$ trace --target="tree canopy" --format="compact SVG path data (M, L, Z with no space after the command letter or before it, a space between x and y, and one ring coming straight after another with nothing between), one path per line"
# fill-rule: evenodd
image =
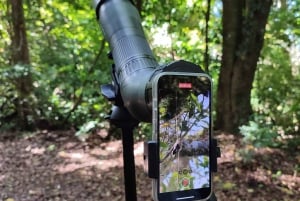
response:
M243 1L236 16L225 16L230 6L230 2L217 0L198 1L194 0L170 0L166 1L152 0L142 1L135 1L142 16L144 31L157 59L161 63L182 59L193 62L203 67L213 77L214 85L215 109L213 113L216 120L216 128L240 132L250 140L258 141L267 136L274 136L284 139L299 137L300 117L300 60L300 0L282 0L266 1L270 7L265 18L266 24L262 26L256 25L258 12L264 5L255 0ZM107 58L108 45L104 40L91 5L85 1L38 0L28 1L7 0L0 2L0 36L0 83L0 130L19 129L51 129L74 128L82 134L96 128L106 127L105 116L109 111L111 106L100 94L99 85L110 82L110 67L112 62ZM222 87L229 83L220 78L231 71L224 70L224 50L247 64L251 62L255 65L250 76L248 71L241 72L233 83L233 90L238 90L234 104L240 106L243 102L240 98L249 96L249 105L236 116L231 116L226 122L235 121L235 130L222 125L220 115L230 114L221 109L228 93L227 89ZM26 34L28 52L28 58L18 59L15 48L17 43L14 23L20 23ZM233 19L244 25L235 27L236 31L242 33L242 38L237 39L238 49L229 49L228 42L232 42L229 36L224 38L225 27L231 25ZM16 11L18 15L22 10L25 23L15 21L13 8L14 3L19 3L21 11ZM242 84L248 75L252 79L245 92ZM257 59L250 58L254 48L259 48ZM259 39L252 37L254 32L261 35ZM255 44L252 40L262 40L261 44ZM260 136L260 132L270 134Z

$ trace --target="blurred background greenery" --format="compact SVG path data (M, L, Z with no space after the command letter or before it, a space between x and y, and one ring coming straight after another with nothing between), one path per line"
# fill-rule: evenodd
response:
M105 119L111 108L111 104L103 98L100 92L100 85L111 82L110 73L112 62L106 57L109 50L108 44L104 40L93 10L89 2L82 0L31 0L17 1L24 13L24 27L26 32L28 57L26 62L16 59L15 54L14 40L18 38L16 33L13 1L2 1L0 3L0 110L0 130L5 131L45 129L75 129L78 135L83 135L99 129L109 129L110 126ZM300 111L300 0L273 0L267 23L265 27L264 42L255 71L255 76L252 84L251 97L252 114L247 117L247 122L238 125L239 130L231 130L237 134L242 134L246 143L253 143L258 146L272 146L297 147L299 143ZM214 82L214 98L217 99L219 77L221 73L223 37L222 33L223 7L224 2L217 0L171 0L165 1L153 0L135 1L141 15L143 27L149 42L160 64L180 59L190 61L200 65L211 75ZM151 135L149 125L142 123L136 132L137 137ZM247 5L242 8L241 16L252 16ZM214 110L214 120L218 116L218 111ZM216 123L216 129L224 129ZM28 86L28 91L24 90L24 84ZM242 31L247 32L246 28L241 27ZM239 56L239 51L233 53Z

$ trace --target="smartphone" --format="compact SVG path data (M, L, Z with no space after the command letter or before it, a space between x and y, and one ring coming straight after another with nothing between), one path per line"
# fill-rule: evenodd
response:
M181 201L206 200L210 197L212 190L212 177L210 169L210 150L212 125L211 121L211 105L212 83L210 78L207 74L197 73L169 72L164 72L155 76L152 86L153 108L153 139L158 142L157 151L159 162L159 175L157 179L153 181L153 199L159 201Z

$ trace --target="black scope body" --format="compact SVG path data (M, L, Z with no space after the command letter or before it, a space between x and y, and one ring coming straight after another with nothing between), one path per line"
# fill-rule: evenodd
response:
M103 32L105 38L109 43L115 65L115 78L119 86L120 92L124 106L135 119L146 122L151 122L152 113L151 104L147 98L147 84L150 80L156 69L159 65L154 57L154 56L146 39L141 23L140 16L135 6L128 0L98 0L94 1L94 6L96 10L96 14Z

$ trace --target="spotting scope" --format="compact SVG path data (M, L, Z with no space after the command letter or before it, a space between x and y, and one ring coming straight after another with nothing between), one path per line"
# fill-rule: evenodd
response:
M141 25L141 20L138 12L134 5L128 0L99 0L94 2L94 6L96 9L96 14L105 38L109 43L114 63L115 63L113 72L115 98L121 98L124 106L133 117L139 121L147 122L151 122L151 101L146 91L146 87L155 71L159 66L147 41Z
M165 71L190 72L203 73L199 66L182 60L166 64L159 65L155 58L153 53L146 39L141 23L141 19L137 9L130 0L94 0L93 4L96 11L96 15L105 38L108 42L111 50L111 55L113 59L114 63L112 71L112 75L113 83L111 84L102 86L102 94L110 100L114 101L117 107L113 107L113 115L118 116L120 111L117 109L120 107L125 108L133 118L140 122L152 122L152 81L155 75Z

